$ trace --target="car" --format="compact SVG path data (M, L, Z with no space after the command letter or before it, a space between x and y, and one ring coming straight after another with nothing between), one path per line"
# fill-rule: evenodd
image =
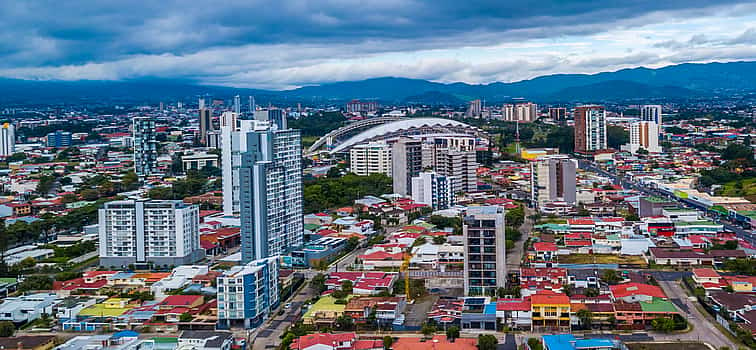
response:
M285 309L289 309L290 308L292 304L290 303L286 303L284 306Z

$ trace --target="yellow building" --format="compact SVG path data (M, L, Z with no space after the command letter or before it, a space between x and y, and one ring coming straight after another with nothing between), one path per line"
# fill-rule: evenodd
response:
M548 155L559 154L559 148L523 148L520 152L520 157L526 160L535 160L541 157Z
M549 330L570 331L570 315L571 309L569 297L565 294L549 293L541 293L531 296L532 330Z

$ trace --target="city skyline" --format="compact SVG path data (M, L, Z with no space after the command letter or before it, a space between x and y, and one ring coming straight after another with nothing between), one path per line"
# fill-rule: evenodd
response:
M307 4L284 2L263 5L263 12L257 2L223 6L135 3L129 8L84 2L70 9L54 9L35 2L7 3L0 6L7 18L0 26L4 34L15 39L0 44L0 77L49 80L112 80L154 78L181 79L226 86L283 89L328 82L394 76L449 82L487 83L515 81L553 73L588 73L640 66L656 68L676 63L749 60L756 58L756 28L747 26L756 19L755 4L737 1L681 1L624 3L604 2L600 5L578 2L539 3L535 12L529 3L504 4L483 1L471 5L454 2L399 1L352 4L344 1ZM354 16L355 10L365 15Z

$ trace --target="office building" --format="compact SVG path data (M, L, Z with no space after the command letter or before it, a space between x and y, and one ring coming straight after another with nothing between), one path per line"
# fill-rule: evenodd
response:
M465 151L452 148L437 148L436 153L434 170L439 174L448 177L452 182L452 189L453 193L466 192L472 192L477 191L477 169L478 165L476 161L476 154L475 150Z
M272 109L268 109L258 110L254 112L254 119L260 121L267 121L272 123L270 124L275 124L279 130L288 129L287 125L286 114L283 110L271 108Z
M480 99L476 99L469 102L468 108L466 113L466 117L471 118L477 118L481 117L482 111L482 103Z
M355 114L360 113L375 113L378 109L378 103L374 101L368 101L352 100L346 104L346 112Z
M246 144L245 144L247 132L252 130L255 122L247 120L240 120L238 114L231 112L224 112L220 118L221 136L220 134L221 152L222 180L223 204L223 211L225 216L238 216L240 211L239 208L239 168L241 161L241 150L246 149Z
M549 116L550 120L551 118L554 122L563 123L566 121L567 117L567 109L562 107L553 107L548 109Z
M644 105L640 107L640 121L650 121L655 123L659 126L663 125L662 114L662 105Z
M574 138L575 142L575 152L589 154L607 148L606 129L606 118L604 106L590 105L588 106L580 106L575 108L574 116L575 124Z
M576 204L576 177L577 161L564 155L549 155L537 159L531 162L531 201L539 208L546 203L558 201L572 204Z
M256 260L240 266L234 266L216 279L217 291L217 316L219 329L228 329L234 326L242 326L247 329L256 327L263 323L279 305L278 275L279 267L279 256L274 256L268 258Z
M123 267L132 264L150 263L161 266L174 266L193 263L204 258L204 253L199 244L199 206L185 204L179 200L124 200L105 203L99 210L99 253L101 266Z
M364 176L376 173L384 174L390 177L392 175L391 168L392 161L391 152L391 146L385 142L369 142L371 143L359 144L350 149L350 170L357 175Z
M418 140L406 138L401 138L392 145L392 166L393 192L405 196L411 194L412 178L418 175L422 169L422 142Z
M454 193L452 187L451 179L446 176L440 175L434 172L421 172L418 176L412 178L412 198L416 203L425 204L431 206L433 210L437 210L446 209L454 205Z
M208 140L207 136L209 131L215 130L212 121L212 110L205 107L205 99L199 99L199 106L198 113L199 117L200 133L199 137L200 139L200 143L204 145L208 145Z
M66 148L72 146L72 133L59 130L46 134L46 141L47 147L62 148Z
M0 156L9 156L15 153L15 129L14 125L7 122L4 122L0 128Z
M659 153L662 151L659 143L659 126L656 122L650 121L639 121L639 122L630 123L629 142L625 149L633 154L637 153L641 148L651 153Z
M199 170L203 169L207 167L219 167L219 156L216 154L207 153L203 152L196 152L198 153L189 154L181 156L182 167L185 172L189 170Z
M221 132L219 131L208 131L206 137L206 139L205 146L209 148L217 149L221 148Z
M496 206L481 206L479 207L468 207L463 219L463 232L464 250L466 258L464 265L464 289L465 295L470 296L496 295L497 289L506 285L506 260L505 215L503 208Z
M155 127L155 121L149 117L137 117L132 119L132 123L134 146L134 161L135 173L141 177L153 175L158 173L157 164L157 160L158 154Z

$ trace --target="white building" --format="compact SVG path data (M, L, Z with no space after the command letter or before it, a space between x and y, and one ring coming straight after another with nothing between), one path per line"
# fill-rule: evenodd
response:
M279 302L278 278L279 264L279 256L274 256L269 258L257 260L241 266L235 266L224 272L224 275L217 278L218 324L218 328L228 329L233 326L242 325L246 328L252 328L258 326L270 316L270 312L278 306Z
M194 154L185 155L181 156L182 166L185 172L189 170L200 170L206 167L218 167L219 156L216 154L207 153L203 152L193 153Z
M407 195L411 194L412 178L418 175L422 169L422 146L421 141L407 138L401 138L392 144L392 168L393 192L402 195Z
M526 103L510 104L504 104L501 111L503 121L531 122L534 121L538 118L538 114L537 105L531 102Z
M203 258L204 253L199 244L199 207L185 204L179 200L124 200L105 203L99 211L99 235L100 265L120 267L138 263L150 263L162 266L173 266L190 264Z
M505 225L505 214L503 208L495 206L481 206L479 207L469 207L463 219L463 236L466 259L464 266L464 287L465 295L472 296L491 295L500 287L505 287L506 281L506 242L504 229Z
M577 161L565 155L548 155L531 162L531 201L540 208L545 204L551 202L564 202L570 204L575 204L577 195L576 188L576 177Z
M452 180L452 190L455 194L459 192L473 192L477 190L477 172L476 154L474 150L468 151L457 150L450 148L436 148L436 163L434 169L438 174L443 175Z
M630 123L629 144L624 148L628 151L634 154L638 152L640 149L644 149L650 153L660 153L662 150L659 144L659 125L652 121L642 121L638 122Z
M653 122L660 126L663 124L662 115L662 105L643 105L640 109L641 121L648 121Z
M15 151L15 129L14 125L6 122L0 126L0 156L7 156L12 155Z
M364 176L376 173L381 173L391 177L391 165L392 161L391 154L391 146L385 142L371 142L369 143L356 145L350 149L350 163L351 171L357 175Z
M412 178L412 199L417 203L430 205L435 210L446 209L454 205L454 193L452 189L451 179L445 176L437 174L434 172L421 172L418 176Z
M19 324L35 320L41 317L43 313L51 315L53 311L53 306L58 298L55 293L39 293L13 297L6 297L0 305L0 321L10 321Z

